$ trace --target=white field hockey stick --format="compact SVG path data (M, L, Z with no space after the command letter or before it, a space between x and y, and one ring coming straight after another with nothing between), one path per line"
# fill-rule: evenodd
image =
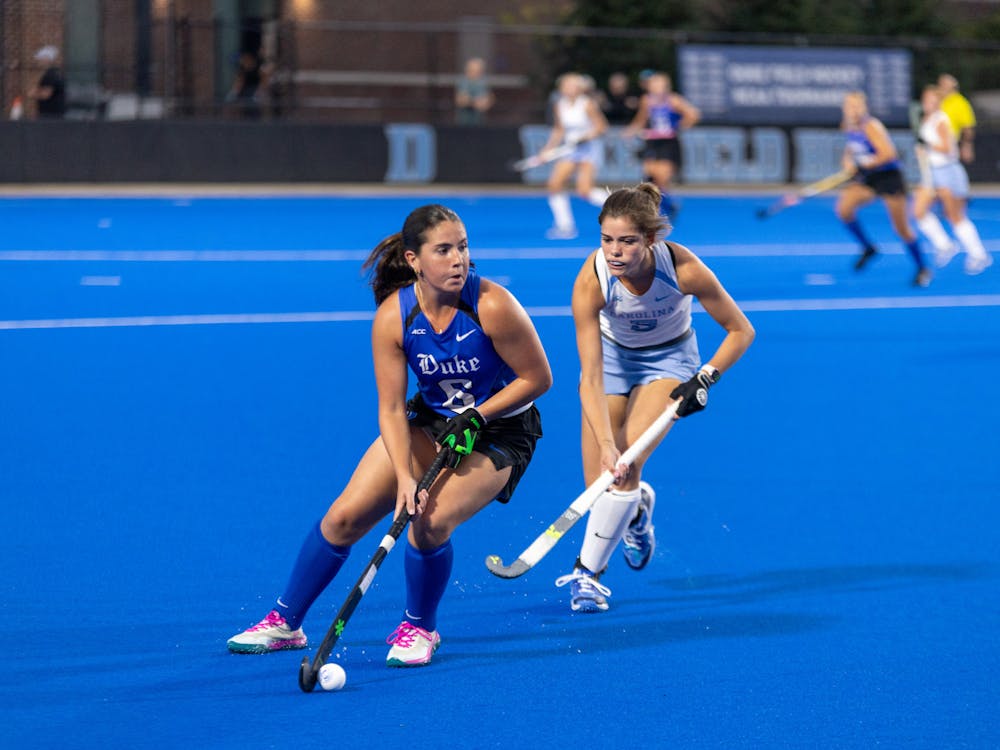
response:
M933 183L928 151L928 147L921 143L917 143L915 147L916 158L918 163L921 187L929 189L933 189Z
M854 177L855 172L851 170L841 170L835 173L807 185L792 193L787 193L767 207L758 209L756 214L759 219L768 218L807 199L836 188L849 181Z
M551 149L543 150L538 153L526 158L513 162L510 167L515 171L521 172L550 163L569 155L576 149L578 143L568 143Z
M320 644L311 662L308 656L303 658L299 671L299 687L304 692L311 692L317 683L320 669L326 662L356 608L372 582L381 564L393 547L412 517L405 507L395 518L390 528L345 601ZM442 448L437 454L431 465L417 484L416 494L431 487L451 456L451 448Z
M579 495L551 526L532 543L510 566L505 565L497 554L487 556L486 565L490 572L501 578L516 578L534 567L555 545L572 526L585 514L614 481L614 475L609 471L604 471L583 493ZM657 440L662 436L675 418L680 401L673 402L637 439L620 457L619 462L630 465Z

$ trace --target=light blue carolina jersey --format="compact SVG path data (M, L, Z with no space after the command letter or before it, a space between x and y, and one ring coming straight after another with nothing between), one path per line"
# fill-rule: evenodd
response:
M413 285L401 288L398 293L403 329L403 347L410 368L417 377L419 390L426 405L443 416L450 417L468 408L478 406L504 387L517 376L501 358L480 325L478 314L480 277L471 267L460 297L459 309L448 327L440 333L436 333L420 308Z
M691 296L683 293L679 289L672 255L666 243L662 241L651 246L656 264L653 282L643 295L634 295L615 277L610 275L603 251L598 250L595 257L595 270L606 302L599 314L600 329L603 337L621 346L634 349L660 346L685 334L691 326Z

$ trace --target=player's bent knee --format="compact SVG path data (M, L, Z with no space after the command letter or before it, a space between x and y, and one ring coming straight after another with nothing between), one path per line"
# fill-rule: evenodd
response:
M330 543L347 546L352 545L362 538L368 529L360 527L355 520L340 510L334 505L326 514L321 521L320 527L323 537Z
M411 526L410 535L411 540L418 549L434 549L446 543L450 538L454 529L450 524L440 524L432 522L428 523L422 517L415 520Z

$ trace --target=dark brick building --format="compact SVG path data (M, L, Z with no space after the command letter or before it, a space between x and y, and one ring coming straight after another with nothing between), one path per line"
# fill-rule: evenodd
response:
M227 101L240 51L259 53L266 80L261 92L261 116L346 122L401 121L450 122L454 81L466 57L485 57L498 101L489 121L503 125L542 115L538 86L547 73L539 62L539 42L547 37L543 25L558 19L568 4L482 0L474 6L459 0L437 0L425 3L399 0L4 0L0 17L0 92L5 110L34 83L44 67L32 57L42 45L54 45L62 51L61 63L69 83L71 117L187 116L240 117ZM506 32L514 24L519 33Z

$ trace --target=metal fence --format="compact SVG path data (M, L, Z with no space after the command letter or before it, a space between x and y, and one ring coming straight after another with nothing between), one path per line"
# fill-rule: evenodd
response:
M911 51L913 63L912 94L944 70L955 75L974 102L983 124L1000 125L1000 104L994 105L994 92L1000 92L1000 41L962 42L925 38L823 37L795 35L703 33L648 29L587 28L506 24L485 19L449 23L392 23L267 21L239 27L183 18L151 19L145 51L128 59L102 57L92 69L68 69L70 117L121 119L148 117L285 119L353 123L397 121L443 124L454 121L453 91L464 60L474 55L485 58L497 102L487 122L503 125L545 121L547 97L558 73L572 69L591 74L600 85L614 69L635 75L646 67L676 72L677 47L686 43L867 48L897 47ZM232 93L239 51L249 46L259 43L262 83L254 100L241 100ZM32 60L6 60L2 63L31 70Z

